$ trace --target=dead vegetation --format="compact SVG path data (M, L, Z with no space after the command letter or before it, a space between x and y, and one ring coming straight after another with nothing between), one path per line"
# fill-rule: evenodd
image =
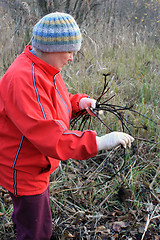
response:
M124 156L121 148L116 149L109 152L102 152L97 157L84 161L70 160L63 162L57 171L51 176L50 185L50 199L53 216L53 239L136 239L144 239L148 240L155 239L159 239L160 233L160 191L159 187L160 175L160 167L157 154L158 149L156 144L149 144L143 143L137 148L135 145L131 150L127 150L125 162L123 169L119 172L111 179L110 177L113 173L112 164L117 160L122 161ZM10 215L12 211L12 207L9 196L5 190L1 189L1 217L1 230L0 228L1 239L15 239Z
M118 28L116 17L120 20L117 11L119 4L124 8L126 1L95 1L68 1L23 1L16 0L8 1L0 0L0 27L1 33L0 60L1 72L1 77L18 54L22 52L25 45L30 41L32 27L40 16L52 10L66 10L75 16L81 25L83 36L83 49L75 58L75 62L64 71L67 86L72 93L79 91L86 92L97 99L101 92L103 85L102 73L112 71L112 85L110 98L115 91L116 95L110 102L114 105L122 105L135 103L135 109L159 123L159 61L160 57L158 31L158 1L154 1L155 9L152 5L153 1L149 1L140 18L140 9L147 2L143 1L131 1L133 15L129 17L129 12L121 12L126 18L128 23L127 28ZM109 152L100 152L98 156L84 161L70 160L61 163L60 167L52 175L50 181L50 200L53 217L53 239L108 240L144 240L160 240L160 163L159 140L159 127L140 116L134 119L134 125L148 127L135 129L131 127L131 131L136 139L131 148L125 151L119 147ZM0 236L1 240L16 239L11 218L13 207L9 196L6 190L0 187ZM113 130L120 129L119 123L109 114L105 114L105 121ZM106 127L97 119L93 119L92 124L99 134L107 133ZM149 26L153 29L145 39L145 31L139 30L139 25L145 25L153 15ZM154 41L147 44L148 36L155 36ZM131 33L128 29L133 21L135 24ZM106 17L107 21L102 23L100 16ZM156 24L152 23L157 17ZM137 8L132 7L136 3Z

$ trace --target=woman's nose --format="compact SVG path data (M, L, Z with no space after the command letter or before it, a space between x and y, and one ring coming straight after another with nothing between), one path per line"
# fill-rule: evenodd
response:
M69 57L68 61L72 61L73 59L73 52L71 52L69 56Z

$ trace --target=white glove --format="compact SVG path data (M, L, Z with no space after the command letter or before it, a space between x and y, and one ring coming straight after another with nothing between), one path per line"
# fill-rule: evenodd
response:
M131 146L131 144L134 140L134 138L128 134L121 132L112 132L110 133L105 135L101 137L96 136L97 144L99 152L101 150L109 150L121 144L125 149L127 146L127 144L130 148Z
M94 109L96 106L96 100L84 97L84 98L81 99L79 103L79 106L80 110L86 109L88 113L92 116L94 116L94 114L89 110L89 106L90 107Z
M79 103L79 106L80 110L85 109L89 107L94 108L96 107L96 100L89 98L84 97L84 98L81 99Z

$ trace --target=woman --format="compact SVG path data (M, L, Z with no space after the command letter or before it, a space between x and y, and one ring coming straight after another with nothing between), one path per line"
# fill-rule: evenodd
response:
M70 158L83 160L97 155L99 150L110 149L121 144L125 147L130 144L134 140L130 135L120 132L114 132L98 137L95 131L79 131L69 130L70 122L75 113L82 109L86 109L89 107L95 108L95 100L90 98L85 94L77 94L73 95L68 92L61 76L60 71L68 62L73 60L73 52L80 50L82 37L79 28L71 15L57 12L45 16L34 26L33 31L32 46L26 46L24 52L17 57L0 81L0 175L0 185L9 191L12 198L14 209L12 216L13 223L16 227L17 235L17 240L35 240L50 239L52 234L52 217L49 202L49 179L50 175L58 167L61 160L66 160Z

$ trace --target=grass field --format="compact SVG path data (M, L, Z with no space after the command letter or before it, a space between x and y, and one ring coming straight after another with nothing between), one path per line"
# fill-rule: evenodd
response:
M160 78L160 46L152 42L147 42L145 38L141 39L133 33L129 31L117 32L114 36L109 32L101 30L88 31L83 33L83 43L81 51L75 55L73 62L62 71L63 76L69 91L73 93L84 92L97 100L102 91L104 82L104 74L110 73L107 78L110 89L103 99L108 99L114 94L116 96L107 102L121 106L132 105L135 110L153 120L153 121L147 119L142 116L129 111L124 113L127 119L133 122L138 128L130 126L130 130L135 139L135 141L131 149L124 150L120 148L107 152L100 152L98 156L84 161L79 161L71 159L65 162L62 162L60 167L51 177L50 184L51 192L50 199L53 216L53 227L55 234L54 239L155 239L159 239L160 233L160 155L159 146ZM0 189L0 235L2 240L15 239L11 219L12 205L6 190ZM1 75L7 67L7 63L11 63L16 54L13 48L9 48L2 42L6 47L1 49L1 53L3 57L3 61L1 61ZM102 119L114 130L122 130L120 123L116 117L108 112L102 115ZM98 120L94 117L90 128L96 130L98 135L102 135L110 131ZM123 166L119 172L119 166Z

